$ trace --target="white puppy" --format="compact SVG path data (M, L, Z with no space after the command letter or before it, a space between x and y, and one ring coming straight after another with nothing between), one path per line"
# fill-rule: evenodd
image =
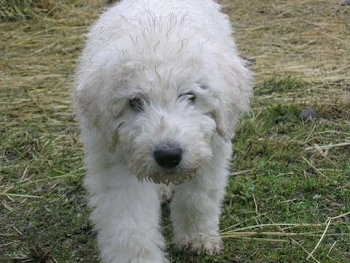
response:
M197 252L217 253L222 245L218 228L221 204L228 175L227 167L231 156L231 140L234 135L234 128L242 113L248 110L251 91L251 77L236 49L228 17L220 12L219 5L211 0L124 0L107 10L91 29L79 64L73 96L81 129L81 137L84 147L87 173L85 185L89 193L89 204L92 209L91 219L97 231L102 261L110 263L168 263L164 251L164 240L159 227L160 215L159 184L175 184L171 210L171 215L174 231L174 242L183 247L188 247Z

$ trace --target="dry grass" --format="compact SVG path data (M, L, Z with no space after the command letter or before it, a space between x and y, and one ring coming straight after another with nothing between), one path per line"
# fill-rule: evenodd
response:
M340 218L344 218L350 215L350 211L334 217L328 217L325 223L313 224L302 223L298 224L294 223L276 223L271 220L272 222L268 224L251 225L247 227L243 227L239 228L238 225L231 226L230 229L226 229L221 233L222 239L232 239L255 240L260 242L283 243L293 243L298 245L306 254L306 260L312 259L316 262L321 262L313 256L322 243L325 237L333 237L340 236L350 238L350 233L341 234L336 232L336 226L347 223L335 221ZM312 251L309 251L297 241L293 238L298 237L319 237L319 239ZM298 230L302 227L303 231ZM271 228L275 230L271 232Z
M58 16L68 11L68 8L72 6L79 1L75 0L65 0L61 1L49 0L0 0L0 21L22 21L35 19L41 16L45 16L53 18Z
M313 83L306 90L302 90L302 93L293 91L289 95L283 94L281 101L297 101L302 103L315 104L323 103L331 105L341 103L350 108L350 62L350 12L349 7L340 5L340 1L336 0L326 1L328 0L314 1L310 0L286 1L281 0L265 1L254 0L250 1L236 1L222 0L226 6L225 10L230 13L236 23L237 36L240 47L244 54L257 60L254 68L257 82L261 82L272 77L290 75L302 79L308 83ZM272 98L261 96L261 100Z
M50 114L54 112L71 116L69 90L78 52L81 48L83 43L83 36L92 19L97 16L103 1L97 2L82 7L73 9L67 5L57 13L55 19L45 16L39 17L34 21L0 24L1 51L0 70L1 96L7 99L0 101L0 109L2 113L6 113L11 115L10 121L38 121L46 119L46 123L56 123ZM56 7L62 4L58 3Z
M256 1L238 1L233 5L228 1L223 1L228 6L226 10L234 16L234 21L238 21L236 26L239 33L240 47L248 54L256 59L255 71L258 80L277 74L293 75L309 81L324 84L336 82L349 83L350 62L350 37L349 33L350 27L350 19L349 8L340 5L338 0L328 1L324 0L319 1L301 0L297 2L280 0L264 1L254 0Z

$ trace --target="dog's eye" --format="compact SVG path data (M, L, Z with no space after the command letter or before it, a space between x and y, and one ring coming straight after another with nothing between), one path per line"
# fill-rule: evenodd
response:
M195 94L191 92L187 92L182 94L178 97L183 98L187 100L191 103L195 103L194 102L196 98Z
M200 88L204 90L205 90L209 89L208 85L204 84L199 84L199 88Z
M129 103L128 101L130 107L135 111L139 112L143 111L144 105L144 101L142 99L136 97L129 99Z

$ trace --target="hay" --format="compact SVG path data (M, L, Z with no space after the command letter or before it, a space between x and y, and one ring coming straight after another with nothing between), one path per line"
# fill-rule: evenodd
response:
M0 21L4 22L9 21L13 22L16 21L30 20L40 18L53 18L66 17L67 12L70 12L77 7L93 7L100 6L106 3L106 1L110 3L114 1L93 0L88 1L76 0L65 0L61 1L49 0L0 0Z
M255 74L255 80L258 85L271 78L278 76L286 77L290 75L301 79L307 83L313 83L298 91L292 91L288 94L284 93L282 98L277 96L273 98L279 102L284 103L290 101L312 105L323 104L332 106L338 103L340 99L350 94L350 7L341 5L339 0L327 0L315 1L311 0L289 1L278 0L268 1L235 1L233 5L230 0L221 0L225 7L224 11L230 15L235 23L238 45L245 57L253 58L257 61L253 67ZM270 97L260 96L259 100L270 100ZM346 103L349 109L350 99Z
M105 1L93 1L89 4L81 0L80 5L85 3L84 7L74 8L61 1L51 7L55 9L61 8L61 13L57 12L55 17L44 16L39 18L40 20L24 23L20 22L6 22L0 24L0 49L2 50L0 64L0 92L5 97L11 96L11 100L0 100L0 113L10 113L23 121L43 119L48 111L56 111L66 115L71 115L70 106L69 90L78 52L82 46L85 32L92 19L98 15Z
M62 6L66 6L72 2L67 0L63 1L45 0L0 0L0 21L9 21L26 20L35 18L40 15L43 14L50 16L54 15Z
M315 252L320 246L325 237L334 237L339 236L343 237L348 236L350 237L350 233L337 233L336 227L346 222L334 222L338 219L347 217L350 213L350 211L336 216L328 218L325 223L315 224L311 224L303 223L299 224L295 223L276 223L269 219L273 223L267 224L252 225L245 227L237 228L238 224L229 228L235 228L232 230L225 229L227 230L221 232L221 237L224 239L232 239L255 240L261 242L265 242L282 243L291 242L299 246L307 255L306 260L312 259L316 262L321 262L314 257ZM320 237L317 243L311 252L306 249L303 245L298 242L295 238L302 237L302 238L309 237L319 237ZM265 228L269 230L272 228L277 230L275 231L264 231ZM297 230L302 228L303 232Z
M349 83L350 79L350 44L350 9L340 5L338 0L326 1L301 0L297 2L280 0L268 1L254 1L236 1L233 8L226 10L236 21L237 35L241 47L247 55L255 57L257 63L254 69L258 78L281 73L288 75L295 75L316 83L345 82ZM228 1L224 0L227 6L232 6Z

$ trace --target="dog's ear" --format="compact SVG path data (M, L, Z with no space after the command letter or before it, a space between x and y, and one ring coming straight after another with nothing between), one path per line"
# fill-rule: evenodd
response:
M120 82L118 78L118 61L116 53L114 50L103 50L105 51L90 56L82 57L82 60L79 66L75 81L75 88L73 94L73 99L75 102L77 113L86 119L90 126L102 126L107 124L101 124L105 120L111 120L110 116L104 116L108 114L113 115L117 114L118 109L114 107L116 85Z
M124 108L125 110L126 99L112 99L113 95L103 97L97 94L98 90L84 87L84 88L78 87L75 91L73 98L75 101L77 115L80 120L81 125L85 125L87 130L92 130L96 129L103 133L104 137L107 142L109 151L114 153L119 141L119 134L118 132L120 128L124 123L123 116Z
M115 151L116 146L118 143L118 131L123 123L122 117L126 102L126 98L120 98L119 92L122 88L123 83L121 79L118 57L115 52L107 50L103 52L95 54L93 58L84 58L76 74L75 87L73 94L74 105L76 106L75 110L81 125L86 126L85 130L98 130L103 136L110 148L111 152Z
M227 58L224 58L218 62L218 71L221 77L222 82L220 84L219 91L217 94L220 104L218 108L214 111L213 115L217 125L217 133L226 140L230 140L233 138L236 124L242 115L249 110L249 101L252 91L252 79L250 71L245 65L243 60L236 58L229 62Z

